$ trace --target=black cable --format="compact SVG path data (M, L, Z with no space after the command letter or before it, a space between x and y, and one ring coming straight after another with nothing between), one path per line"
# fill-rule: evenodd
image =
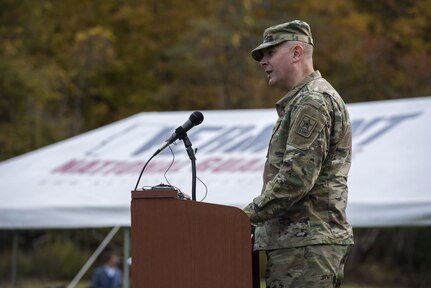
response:
M175 187L172 185L171 184L167 178L167 176L166 176L168 171L169 171L173 164L175 160L175 155L171 147L169 145L168 147L171 152L172 156L172 160L170 164L164 173L164 175L163 175L166 181L170 186Z
M141 171L139 176L134 190L136 191L138 186L143 173L145 169L148 164L158 153L154 153L156 154L153 154L145 164Z
M171 152L173 157L171 162L167 169L164 173L164 177L168 184L179 191L182 191L177 187L173 186L169 181L166 176L167 172L169 171L173 164L175 160L175 155L171 147L169 145L168 147ZM157 151L157 152L153 154L145 164L142 170L141 171L139 176L134 190L136 191L138 187L140 180L146 167L149 163L155 156L159 154L160 151Z
M169 144L168 148L170 149L170 150L172 154L172 160L168 167L164 173L164 177L166 181L169 185L177 190L181 193L182 193L180 189L177 187L172 185L167 178L167 173L173 165L173 164L175 160L175 155L172 149ZM157 151L157 152L153 154L145 164L142 169L140 173L134 190L136 191L138 187L139 183L145 169L149 163L160 151ZM200 200L200 202L204 201L208 194L208 188L206 184L198 177L196 177L199 182L205 187L205 193L204 197Z

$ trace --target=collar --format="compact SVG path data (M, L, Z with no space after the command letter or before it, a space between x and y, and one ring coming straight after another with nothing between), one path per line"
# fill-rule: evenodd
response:
M277 112L280 117L284 115L284 109L293 97L305 86L312 81L322 77L320 71L316 70L303 79L303 80L294 87L277 102L276 105Z

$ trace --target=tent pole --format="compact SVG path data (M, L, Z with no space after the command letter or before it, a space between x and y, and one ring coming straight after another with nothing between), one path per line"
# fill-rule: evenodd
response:
M120 228L120 226L116 226L112 228L112 229L98 247L95 251L90 257L78 273L67 287L68 288L74 288L97 258L112 239L118 231Z
M130 268L128 260L129 260L130 254L130 229L124 226L123 231L123 281L123 288L128 288L130 287L129 283L130 275Z
M18 232L14 230L13 234L12 253L11 280L11 287L13 288L17 287L16 286L17 278L16 280L17 272L17 265L18 245Z

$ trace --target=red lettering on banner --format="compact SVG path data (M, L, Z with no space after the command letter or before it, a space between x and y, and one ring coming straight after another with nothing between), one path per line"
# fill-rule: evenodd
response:
M103 171L107 169L109 169L109 167L113 167L113 166L117 165L118 162L114 161L96 161L98 162L98 166L94 167L94 169L88 170L86 171L91 174L101 173L101 171ZM89 167L87 168L92 168L90 167Z
M215 173L224 172L254 172L263 170L263 160L259 158L251 159L243 159L237 158L229 159L225 160L221 158L216 157L214 158L210 158L206 159L198 165L197 170L200 172L217 172Z
M54 173L75 174L92 174L90 175L98 174L102 174L106 175L111 173L116 174L136 173L143 164L142 162L129 163L121 161L112 161L108 160L106 161L94 160L90 161L82 160L77 160L73 159L59 167L55 168L52 172Z
M220 158L210 158L208 159L207 159L197 165L197 170L200 172L212 171L214 166L219 165L217 164L223 160Z
M215 169L214 172L250 172L263 171L263 164L262 159L233 159L227 161Z
M235 172L237 167L242 161L243 160L237 159L228 159L230 160L225 161L214 169L213 172Z
M264 163L262 159L254 159L246 161L246 163L238 167L238 170L241 171L263 171L263 169Z
M125 161L99 160L79 160L73 159L52 170L52 173L73 174L100 175L117 175L138 174L146 163L142 161L129 162ZM250 159L243 159L239 158L225 159L221 157L214 157L205 159L197 165L198 172L221 173L226 172L230 173L235 172L255 172L263 170L263 159L258 158ZM173 172L179 172L182 170L190 167L190 161L184 160L180 160L173 163L170 161L161 161L154 160L148 164L145 170L146 173L161 173L166 171Z
M134 174L139 173L140 168L142 168L143 164L142 162L126 163L128 162L118 162L118 163L109 169L103 172L104 175L111 174L121 175L124 174Z
M75 160L70 160L70 161L66 163L61 166L56 168L57 169L52 170L53 173L66 173L74 169L75 166L78 165L79 161Z

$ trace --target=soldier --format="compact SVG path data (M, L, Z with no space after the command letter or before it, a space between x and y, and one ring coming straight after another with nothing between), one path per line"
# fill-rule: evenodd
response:
M340 287L345 263L349 249L353 243L353 231L346 218L347 189L347 178L351 163L352 142L351 137L351 125L345 104L339 94L321 75L313 66L313 50L314 46L310 26L303 21L295 20L268 28L264 31L263 42L251 52L253 59L258 61L266 74L269 86L280 88L285 94L276 104L278 119L273 129L263 175L264 181L261 195L255 198L244 210L255 227L254 250L266 250L267 259L266 282L268 288L295 287Z

